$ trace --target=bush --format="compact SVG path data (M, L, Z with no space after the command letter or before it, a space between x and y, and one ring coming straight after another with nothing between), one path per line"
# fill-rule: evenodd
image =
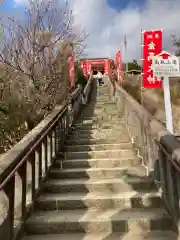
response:
M180 84L179 79L174 79L170 78L170 86L171 96L171 100L174 105L179 105L180 103ZM163 101L164 98L164 95L163 88L161 89L156 89L155 91Z

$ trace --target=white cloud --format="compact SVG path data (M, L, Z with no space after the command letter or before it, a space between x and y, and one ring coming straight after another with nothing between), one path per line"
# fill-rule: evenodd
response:
M119 47L124 55L124 36L127 35L128 49L128 59L136 58L139 59L141 50L140 47L140 30L163 29L163 46L166 50L173 51L171 38L169 34L173 33L180 34L179 15L180 17L180 0L147 0L143 7L133 5L129 5L127 8L120 11L110 8L106 0L69 0L70 5L75 15L77 23L86 29L90 36L87 40L87 48L86 50L89 56L94 57L114 57Z
M128 59L132 59L135 58L140 59L140 54L141 50L140 45L140 30L163 29L163 46L166 50L173 51L172 43L170 35L171 33L175 33L180 36L179 15L180 17L180 0L147 0L143 6L130 5L125 9L118 11L108 6L107 0L68 0L75 16L76 23L80 26L85 28L89 35L87 42L87 47L86 51L89 57L114 57L117 50L120 48L123 55L124 55L124 36L127 35L128 49ZM14 0L19 3L26 0Z

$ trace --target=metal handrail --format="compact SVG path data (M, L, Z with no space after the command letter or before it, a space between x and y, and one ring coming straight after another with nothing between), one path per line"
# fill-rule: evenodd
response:
M19 221L18 229L22 229L26 218L32 208L37 195L56 157L63 147L67 135L74 121L79 113L82 104L88 102L89 97L93 83L91 77L84 89L80 88L74 90L71 95L71 99L69 99L62 105L55 108L53 112L28 134L15 146L2 157L0 164L0 193L5 194L8 200L4 204L7 214L0 228L0 234L4 240L10 240L16 237L15 219ZM28 176L31 176L31 197L30 204L27 205L27 196L28 198L27 190ZM15 206L16 194L16 189L21 197L20 201L17 206ZM17 180L17 175L19 175L21 179L22 191L20 191L20 186L15 184ZM31 165L31 175L28 168L29 164ZM82 93L86 97L82 101ZM37 167L39 170L37 174L36 173ZM21 204L21 210L18 208ZM37 182L39 186L35 186ZM16 208L18 213L15 213ZM17 184L21 184L18 181Z

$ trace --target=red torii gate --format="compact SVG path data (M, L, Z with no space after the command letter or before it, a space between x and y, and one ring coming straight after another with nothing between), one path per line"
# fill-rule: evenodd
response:
M91 58L87 59L80 59L80 66L83 70L84 75L87 77L90 75L93 70L94 69L103 68L105 74L113 77L114 75L115 64L113 60L108 58Z

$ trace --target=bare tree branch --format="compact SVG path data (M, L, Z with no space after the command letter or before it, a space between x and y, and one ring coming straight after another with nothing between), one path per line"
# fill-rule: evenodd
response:
M74 51L77 56L83 53L85 47L84 42L87 36L83 31L78 31L74 25L74 19L73 14L67 3L63 6L55 0L48 0L44 1L34 0L28 0L28 4L25 8L25 18L22 19L11 15L6 15L0 16L0 24L3 29L3 34L0 40L0 130L0 151L8 149L13 144L20 140L21 137L39 121L45 117L54 107L57 104L69 97L69 81L67 60L69 56Z
M175 46L177 50L176 51L176 55L179 56L180 56L180 38L178 39L175 34L172 34L171 36L172 38L173 46Z

